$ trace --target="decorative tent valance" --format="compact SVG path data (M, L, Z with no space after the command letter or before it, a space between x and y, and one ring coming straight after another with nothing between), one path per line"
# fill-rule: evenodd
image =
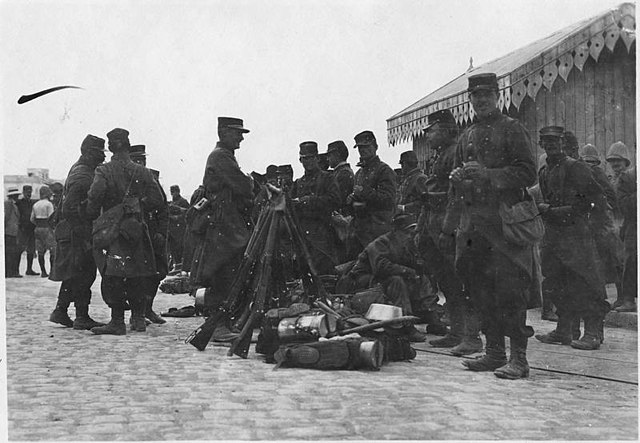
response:
M387 120L388 141L390 145L409 140L421 134L423 129L427 124L427 116L436 110L450 109L459 125L464 125L473 120L474 115L466 89L468 76L482 72L495 72L498 77L499 95L498 106L500 110L509 109L512 103L518 110L523 100L528 95L533 101L542 87L551 90L559 75L566 83L570 71L575 68L582 70L589 56L597 63L601 53L605 47L612 53L617 43L621 38L629 52L635 39L635 4L625 3L616 8L598 16L578 23L498 59L467 72L408 108Z

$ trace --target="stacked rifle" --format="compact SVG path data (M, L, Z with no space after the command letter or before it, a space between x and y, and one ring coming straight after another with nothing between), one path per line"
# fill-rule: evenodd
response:
M215 329L221 321L224 313L230 317L234 328L240 331L240 335L232 342L228 355L237 355L243 358L247 358L254 327L259 327L265 312L273 305L271 298L277 292L276 288L285 286L284 278L278 273L272 271L277 268L279 237L279 233L286 231L291 240L296 256L302 259L311 279L313 291L305 292L308 302L314 302L310 298L326 301L326 292L311 261L308 248L296 222L295 215L290 209L290 202L285 194L278 188L268 185L272 195L268 204L264 206L260 213L254 230L246 248L241 266L234 278L226 304L217 312L213 314L184 341L203 351L206 347Z

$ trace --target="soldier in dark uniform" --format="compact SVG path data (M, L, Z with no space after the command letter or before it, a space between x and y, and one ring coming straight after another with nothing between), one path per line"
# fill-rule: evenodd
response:
M78 329L85 329L105 325L91 319L88 312L91 298L91 287L96 277L96 265L92 254L91 239L92 225L86 214L86 204L87 194L95 176L95 168L105 160L104 139L87 134L81 145L81 157L70 169L63 190L59 205L56 210L58 221L55 232L56 242L56 255L49 280L62 281L55 308L49 317L49 321ZM72 301L75 307L76 317L74 321L69 318L67 310Z
M601 342L601 325L608 308L604 294L605 286L601 271L601 265L587 217L597 208L603 208L606 204L602 189L595 180L589 166L566 155L562 149L563 127L550 126L540 129L540 143L547 155L547 163L539 172L540 189L545 203L538 204L546 229L541 249L543 281L542 286L544 292L549 292L557 309L558 321L556 329L550 333L536 336L543 343L571 344L575 348L589 350L598 349ZM585 321L585 333L580 340L572 340L572 323L577 315Z
M354 173L347 161L348 157L348 149L345 143L341 139L328 144L327 153L329 164L333 171L333 177L337 184L339 189L340 200L338 212L344 215L348 215L351 208L346 203L347 197L353 192L354 180Z
M415 231L415 216L411 214L399 214L394 217L391 231L380 236L368 244L358 257L355 264L351 269L339 282L339 287L346 291L350 292L371 287L374 283L381 283L389 303L402 308L404 315L414 315L415 311L420 308L421 302L420 293L421 281L424 276L414 239ZM412 327L409 338L412 342L422 342L426 341L426 336L416 329Z
M479 336L480 322L478 315L463 290L462 283L455 270L455 248L452 244L449 250L441 250L437 242L442 229L447 203L447 195L449 188L449 175L454 168L458 128L454 118L449 110L438 110L428 116L428 124L425 129L428 145L436 154L431 167L431 172L425 184L426 189L421 198L424 203L418 221L418 247L434 285L445 295L450 322L450 331L443 338L431 340L430 344L436 347L452 348L451 352L455 355L463 355L482 351L482 342Z
M148 228L151 241L153 246L157 275L144 280L145 284L145 299L144 316L153 323L160 324L167 323L164 319L158 315L153 310L153 304L159 285L168 273L167 241L169 225L169 220L168 205L166 195L159 181L159 171L148 168L152 175L161 193L164 204L159 208L144 212L144 218ZM131 160L140 165L146 167L146 145L133 145L129 149Z
M104 248L97 248L94 240L94 258L102 277L101 290L104 301L111 309L111 321L105 326L95 327L90 330L95 334L125 335L124 313L127 302L132 309L132 329L142 331L146 329L144 314L146 280L157 276L153 247L145 221L144 214L162 210L165 204L159 187L148 169L130 161L128 131L117 128L108 133L109 150L114 153L109 162L96 168L94 180L88 192L87 216L93 220L99 217L102 211L106 211L122 203L125 209L123 218L119 224L119 235L112 243Z
M354 234L349 250L349 256L357 256L370 242L391 229L391 221L394 214L396 198L396 176L392 169L376 155L378 145L374 135L371 131L365 130L355 136L355 147L359 150L360 160L358 164L360 168L355 175L353 192L347 198L347 204L352 206L354 217L352 223Z
M535 182L535 162L528 133L518 121L503 115L497 107L498 97L498 86L495 73L470 75L468 91L477 120L461 134L456 150L455 169L451 172L452 192L439 241L441 250L449 250L456 232L456 268L473 303L481 318L482 330L486 337L486 354L479 359L462 362L471 371L493 371L497 377L512 379L527 377L529 373L526 351L528 338L534 334L532 328L526 325L526 311L529 306L534 277L533 245L522 246L507 241L503 234L501 217L499 213L500 204L511 206L527 198L527 188ZM505 349L505 336L510 337L511 356L507 363Z
M225 302L236 271L241 263L243 253L251 234L252 226L250 219L253 200L253 180L242 172L236 160L234 151L239 148L244 134L250 131L244 128L242 119L227 117L218 117L218 131L219 141L207 160L202 186L195 194L195 201L206 198L205 207L201 209L209 217L204 232L194 234L196 244L190 273L192 286L209 287L211 296L205 300L206 307L210 312L220 308ZM239 335L229 330L228 316L219 323L211 338L215 341L231 341Z
M304 175L293 183L289 194L293 202L300 230L308 243L312 261L319 275L335 274L334 266L337 260L335 246L335 240L331 226L331 213L338 208L340 199L338 187L331 173L321 170L318 163L318 157L317 143L312 141L300 143L300 161L304 168Z
M172 199L169 203L168 209L169 213L169 233L168 240L169 252L174 270L181 270L183 259L184 242L186 223L185 215L190 203L180 194L180 187L177 185L171 185L170 190Z
M27 267L25 275L35 276L39 274L33 270L33 262L35 255L35 225L31 223L30 218L33 206L37 200L31 199L33 189L31 185L24 185L22 189L23 198L19 199L16 204L17 204L20 215L18 237L18 245L21 251L18 257L19 264L22 252L26 251L27 255Z
M636 301L637 295L637 208L637 168L633 168L621 174L618 185L618 196L621 212L624 219L620 234L624 243L624 270L622 282L622 303L615 310L618 312L637 312L637 305Z

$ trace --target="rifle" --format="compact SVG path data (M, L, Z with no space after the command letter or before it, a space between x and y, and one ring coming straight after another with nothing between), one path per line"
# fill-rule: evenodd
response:
M353 333L357 333L366 332L380 328L391 326L399 325L407 323L411 324L420 319L414 316L402 316L396 318L374 322L372 323L338 331L336 331L330 336L340 336L347 335Z

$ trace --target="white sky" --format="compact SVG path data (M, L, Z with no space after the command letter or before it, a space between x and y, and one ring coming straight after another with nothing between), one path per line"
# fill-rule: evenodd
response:
M487 0L479 1L389 0L151 1L82 1L1 1L0 6L0 84L2 101L0 127L4 174L25 174L28 167L48 167L52 178L63 178L79 154L79 145L87 133L103 137L114 127L128 128L132 144L147 144L148 166L160 170L164 189L177 182L187 196L201 183L205 161L216 140L216 118L220 115L242 117L250 131L237 154L242 170L263 172L268 164L292 164L299 175L302 169L298 162L298 143L315 139L323 152L329 142L342 138L351 148L354 135L364 129L373 130L380 144L379 155L395 169L400 153L410 145L388 147L385 120L467 70L472 55L475 67L580 20L623 2L608 0ZM58 85L77 85L84 90L62 90L18 106L18 97ZM351 150L349 161L355 166L358 152Z

